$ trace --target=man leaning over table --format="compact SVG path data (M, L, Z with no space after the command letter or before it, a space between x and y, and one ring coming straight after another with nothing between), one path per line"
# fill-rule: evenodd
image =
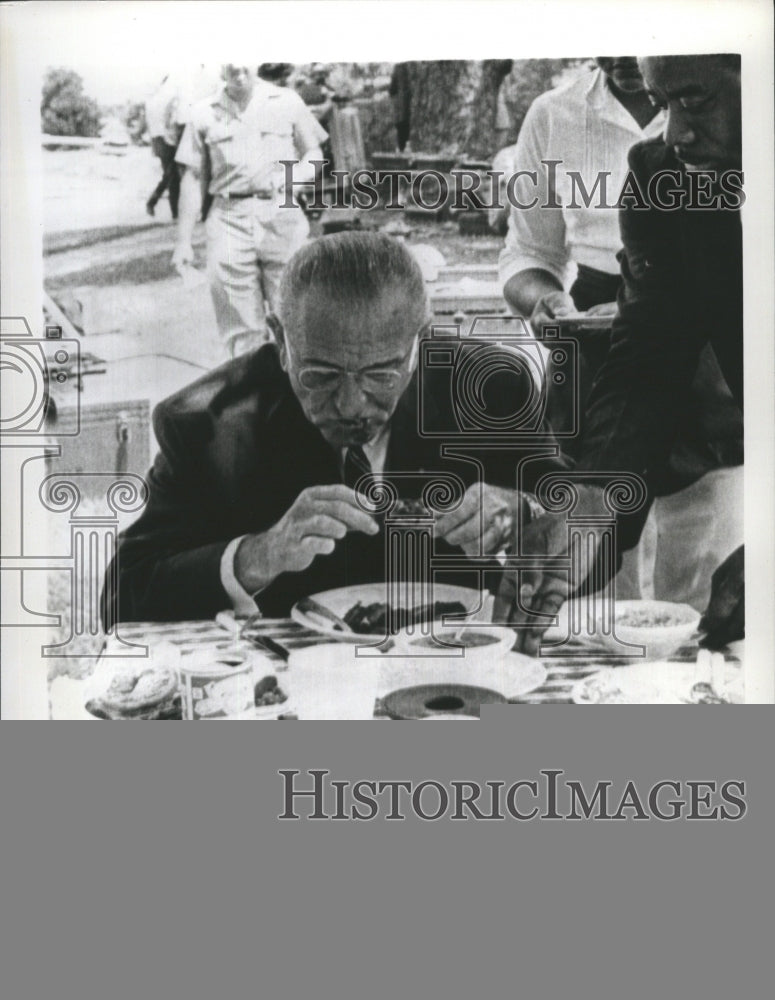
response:
M260 79L246 67L225 65L222 69L223 86L216 95L195 105L178 148L176 161L186 168L182 181L178 243L172 261L179 268L193 263L192 236L200 210L207 224L207 266L218 331L232 357L254 348L272 338L265 321L265 302L274 309L282 267L307 238L310 227L299 205L285 206L285 169L280 160L298 161L293 168L295 183L315 179L312 161L322 159L320 145L327 135L296 93Z
M437 518L436 531L440 551L488 555L502 551L510 536L507 518L516 516L518 501L526 517L530 501L515 494L517 454L496 449L482 452L483 484L475 463L443 456L439 437L430 432L455 433L450 371L446 368L418 370L419 338L428 331L428 304L421 270L405 246L384 234L346 232L312 241L298 251L283 274L278 315L267 317L276 341L226 364L161 403L154 412L154 429L161 448L149 476L149 500L140 518L121 535L116 563L107 572L102 608L106 626L116 621L203 619L231 606L236 612L286 616L298 598L337 587L384 580L384 535L375 519L358 505L353 486L363 474L412 473L419 478L399 487L408 499L419 495L418 483L446 470L458 474L467 488L460 507ZM531 376L522 368L489 377L483 392L492 417L514 413L520 398L532 398ZM530 464L536 474L563 467L551 458ZM475 585L478 579L469 571L453 582ZM479 341L462 347L479 349Z
M539 183L534 186L526 174L519 179L514 190L522 205L539 199L531 210L511 209L506 244L499 261L505 296L514 311L529 318L536 332L562 315L578 311L613 316L621 280L617 255L621 245L617 201L628 171L627 152L637 141L660 140L665 124L665 113L651 102L635 58L631 56L598 57L596 70L538 97L529 110L514 151L514 169L534 172ZM691 604L702 610L708 599L707 561L720 562L729 538L742 542L743 423L741 413L721 373L711 346L703 349L692 385L688 388L678 433L666 463L651 473L653 506L638 546L627 552L616 580L616 595L623 599L652 596ZM595 375L608 353L609 337L605 329L580 332L580 397L585 403ZM574 425L575 394L552 385L552 362L548 362L548 417L554 431L566 431ZM603 175L608 182L595 193L588 207L572 184L573 171L590 193ZM575 439L562 438L570 457L578 456L581 434ZM550 175L545 161L557 163ZM601 196L612 208L599 205Z
M742 237L739 207L664 211L653 205L644 210L628 206L620 213L623 285L613 326L610 350L594 384L585 417L585 428L577 470L614 475L621 470L638 473L649 482L655 470L663 466L684 420L686 400L704 347L711 345L741 413L743 396ZM663 140L649 140L633 147L628 162L643 192L659 171L675 171L673 188L689 196L691 171L711 172L711 193L733 189L742 177L740 58L733 55L649 57L639 61L651 99L668 113ZM574 580L548 570L524 572L518 582L513 574L503 582L499 614L520 627L521 646L534 653L554 613L585 579L590 564L582 559ZM744 629L743 549L736 538L727 536L723 562L712 574L709 604L701 624L708 645L717 647L742 636ZM567 552L568 533L565 515L546 515L528 526L518 546L524 554L557 556ZM601 489L580 485L576 513L593 517L606 511ZM724 536L724 522L713 511L708 516L717 535Z

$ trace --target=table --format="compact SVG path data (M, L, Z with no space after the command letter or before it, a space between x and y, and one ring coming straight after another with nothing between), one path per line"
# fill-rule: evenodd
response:
M542 656L541 661L547 670L547 679L541 687L512 702L517 703L540 704L572 704L571 691L578 681L600 669L601 665L614 666L629 662L623 658L611 658L610 653L602 661L600 653L593 649L577 647L573 656L564 655ZM213 621L184 621L171 623L128 623L119 627L124 642L149 645L164 641L177 646L183 654L209 648L214 650L232 645L234 637ZM331 639L303 627L290 619L266 619L256 624L255 629L261 636L276 640L289 650L329 643ZM123 648L116 638L110 637L96 666L97 671L108 660L120 655ZM669 659L679 662L694 662L698 649L696 643L683 648ZM375 707L375 718L385 718L385 712L378 698ZM268 656L280 664L280 658L262 649Z

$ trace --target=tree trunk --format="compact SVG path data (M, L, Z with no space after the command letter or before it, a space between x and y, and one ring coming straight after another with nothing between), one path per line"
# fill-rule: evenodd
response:
M414 151L445 153L478 157L491 155L496 101L499 78L492 70L492 63L479 61L431 61L409 63L411 99L411 125L410 140Z
M551 87L563 70L583 64L586 60L552 59L510 61L498 60L470 61L428 61L408 63L410 90L411 127L410 140L414 151L444 153L476 159L490 159L502 144L515 142L525 113L535 97ZM498 93L502 84L503 100L510 119L508 134L496 140L495 123Z

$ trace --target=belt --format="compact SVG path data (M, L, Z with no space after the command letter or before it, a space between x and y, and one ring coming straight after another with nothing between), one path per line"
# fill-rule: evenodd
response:
M256 198L262 200L271 200L274 196L273 192L264 190L265 191L249 192L230 192L219 195L227 200L242 200L250 198Z

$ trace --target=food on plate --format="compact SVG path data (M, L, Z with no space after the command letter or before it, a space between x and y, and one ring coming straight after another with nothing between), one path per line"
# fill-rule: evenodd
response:
M694 685L691 690L691 698L699 704L727 704L727 700L716 692L710 683L701 682Z
M213 679L201 688L199 697L195 697L194 718L238 718L244 713L254 697L249 672Z
M441 602L416 606L410 609L403 608L393 609L385 602L376 602L366 605L359 602L350 608L344 616L344 620L353 631L360 634L386 634L390 612L395 612L398 624L402 626L441 619L444 615L463 614L467 611L463 604L457 601Z
M397 501L392 510L391 515L400 515L427 516L429 512L423 500L419 499L401 499Z
M267 675L256 683L254 691L254 699L256 707L265 707L283 703L287 701L288 697L286 693L279 687L276 675Z
M577 700L584 703L595 704L628 704L628 699L618 686L611 680L610 675L599 674L587 680L579 690Z
M142 719L149 720L182 718L181 703L177 672L170 667L144 660L135 665L123 666L113 675L106 689L87 703L87 710L100 718L115 719Z

